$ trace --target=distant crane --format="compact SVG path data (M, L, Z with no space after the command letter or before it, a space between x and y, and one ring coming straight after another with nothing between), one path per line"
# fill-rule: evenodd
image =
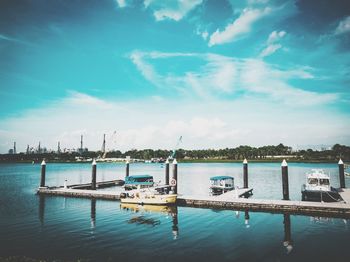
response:
M102 156L103 160L106 156L108 152L109 150L110 152L110 149L106 149L106 138L105 140L106 135L104 133L104 138L102 148L102 150L101 150L103 154ZM112 146L114 146L116 142L116 137L117 133L118 132L114 131L111 136L109 140L110 141L112 142Z
M179 147L182 142L182 136L180 136L176 144L176 145L172 151L171 155L167 158L170 159L174 159L176 155L176 151L177 151Z

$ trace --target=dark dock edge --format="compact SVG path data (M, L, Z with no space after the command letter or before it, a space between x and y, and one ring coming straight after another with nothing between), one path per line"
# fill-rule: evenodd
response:
M294 215L318 216L323 217L345 218L348 219L350 218L350 207L342 207L320 206L316 206L312 205L308 206L305 205L301 206L285 203L286 204L268 203L257 203L263 200L257 200L256 203L244 202L229 202L210 200L203 200L187 199L177 198L177 205L182 207L205 208L211 208L216 209L231 210L255 212L266 212L276 214L284 214L286 213Z

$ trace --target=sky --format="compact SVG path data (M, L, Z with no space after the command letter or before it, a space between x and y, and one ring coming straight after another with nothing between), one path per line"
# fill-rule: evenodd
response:
M303 145L340 144L350 145L350 1L330 0L304 1L290 0L54 0L0 0L0 153L6 153L16 140L18 151L25 151L27 146L36 147L41 141L41 145L55 150L59 140L62 148L79 148L80 134L84 135L84 145L91 150L101 149L103 134L106 134L107 149L128 150L134 148L172 149L183 136L180 147L187 149L223 148L244 145L256 146L284 144L297 148Z

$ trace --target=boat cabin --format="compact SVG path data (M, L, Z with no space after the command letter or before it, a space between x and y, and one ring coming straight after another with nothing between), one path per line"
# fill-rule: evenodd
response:
M306 175L306 189L309 190L317 190L330 191L331 189L330 182L330 178L327 174L326 175L322 169L312 169L312 172Z
M125 177L125 184L124 186L126 190L136 189L139 185L141 189L142 188L151 187L154 185L153 176L149 175L135 175L131 176Z
M234 189L234 178L230 176L215 176L210 178L210 194L213 195L219 195L226 192Z
M310 201L333 202L340 201L341 199L339 192L330 185L330 176L325 173L322 169L312 169L311 173L306 174L306 183L302 187L301 194L302 192L302 201Z

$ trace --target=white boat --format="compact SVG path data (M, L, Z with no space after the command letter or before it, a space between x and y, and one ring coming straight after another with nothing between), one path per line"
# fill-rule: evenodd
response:
M341 198L337 190L330 185L330 176L325 173L322 169L311 169L312 172L306 174L306 183L302 187L302 201L314 201L333 202L340 201Z
M210 178L210 195L219 195L225 193L234 189L234 178L230 176L215 176Z
M150 188L141 188L138 185L138 189L129 191L124 193L121 193L120 196L121 203L127 203L145 205L164 205L175 204L177 198L177 194L173 194L167 193L165 192L170 192L169 191L165 189L169 186L165 186Z

